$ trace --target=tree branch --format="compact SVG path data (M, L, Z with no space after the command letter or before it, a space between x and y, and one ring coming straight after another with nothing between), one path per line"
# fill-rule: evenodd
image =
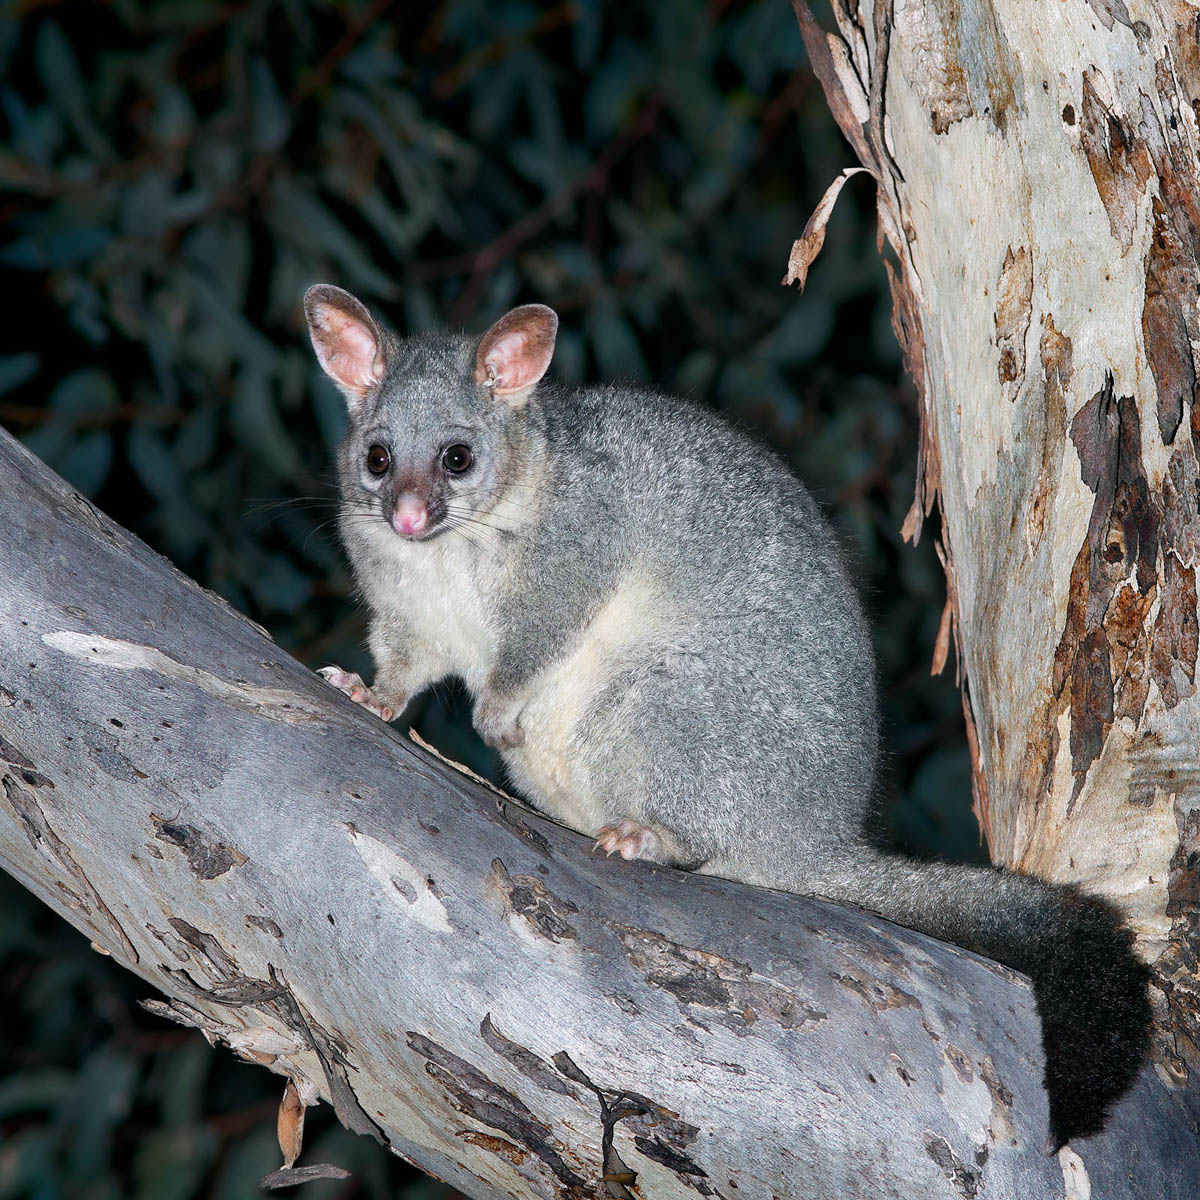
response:
M706 877L593 857L587 841L459 774L336 694L236 613L172 569L6 436L0 437L0 797L0 861L31 890L168 998L160 1010L294 1081L299 1097L330 1099L342 1121L475 1197L556 1196L835 1196L923 1195L955 1178L991 1195L1055 1194L1067 1169L1087 1171L1097 1196L1171 1196L1200 1169L1195 1141L1166 1146L1154 1166L1131 1169L1143 1146L1177 1124L1175 1098L1147 1071L1104 1135L1050 1161L1040 1155L1046 1120L1036 1016L1026 984L1009 972L858 911Z

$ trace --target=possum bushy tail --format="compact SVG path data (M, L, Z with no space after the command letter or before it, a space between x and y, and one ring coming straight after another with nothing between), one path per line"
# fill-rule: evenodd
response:
M1133 936L1112 904L1070 885L1058 885L1001 869L919 862L882 854L854 865L836 881L844 899L866 907L899 924L964 947L1030 976L1042 1025L1050 1119L1049 1153L1073 1139L1099 1132L1113 1103L1130 1087L1148 1050L1151 1012L1147 986L1151 971L1134 952Z

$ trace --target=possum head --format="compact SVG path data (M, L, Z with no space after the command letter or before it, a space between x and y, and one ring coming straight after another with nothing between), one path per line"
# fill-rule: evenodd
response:
M549 307L533 304L517 307L500 318L479 340L439 333L399 339L383 330L363 304L344 290L324 284L311 287L303 300L310 336L320 365L341 391L348 406L349 426L338 464L345 505L364 514L380 513L395 535L406 540L424 540L457 528L469 537L512 487L519 464L529 402L553 355L558 319Z

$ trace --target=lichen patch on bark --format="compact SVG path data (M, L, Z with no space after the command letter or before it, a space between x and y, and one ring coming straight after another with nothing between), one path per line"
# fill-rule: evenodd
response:
M181 850L191 871L202 879L211 880L246 862L247 857L231 845L207 836L195 826L180 822L175 822L151 813L151 820L155 826L154 837Z
M736 1032L743 1032L759 1019L775 1023L786 1029L812 1029L826 1019L827 1014L804 1002L791 991L770 980L755 976L748 965L702 950L680 945L659 933L621 925L613 926L634 968L652 985L670 993L690 1021L692 1006L705 1010L706 1019L716 1019Z
M521 918L537 937L556 943L578 940L578 932L571 920L579 910L574 902L554 896L538 878L527 874L510 875L502 860L497 858L492 861L491 883L514 918Z

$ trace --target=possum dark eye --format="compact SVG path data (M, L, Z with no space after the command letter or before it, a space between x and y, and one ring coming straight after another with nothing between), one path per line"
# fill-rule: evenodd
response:
M378 444L373 444L367 451L366 460L367 470L374 475L382 475L387 472L391 464L391 457L387 448Z
M466 445L458 444L448 447L442 454L442 464L447 471L457 474L464 473L472 464L472 455L470 449Z

